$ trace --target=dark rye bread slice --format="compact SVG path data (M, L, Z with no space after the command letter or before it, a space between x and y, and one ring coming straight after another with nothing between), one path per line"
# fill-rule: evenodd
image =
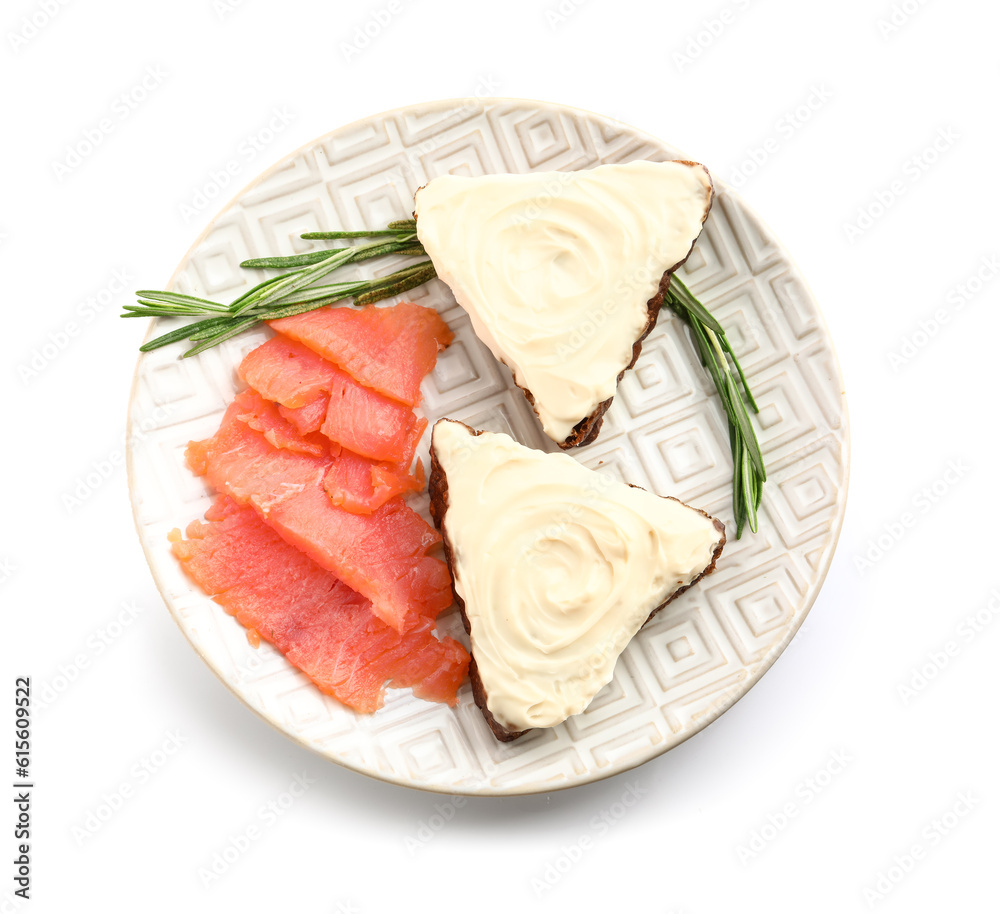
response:
M626 371L633 368L641 352L643 342L655 326L673 273L687 261L700 235L700 231L683 258L664 272L659 283L657 294L647 301L647 322L633 345L631 362L618 374L616 385L620 383ZM600 432L604 417L614 398L610 397L597 405L591 413L575 425L569 436L563 441L557 443L561 449L568 449L589 444L596 440ZM673 160L680 164L703 169L708 179L709 191L708 199L701 222L703 228L711 210L715 197L714 182L710 171L700 163L689 160ZM530 390L513 382L522 391L537 416L534 396ZM501 358L500 362L510 369Z
M430 450L431 468L428 485L431 515L437 528L441 534L447 563L451 574L454 599L460 610L466 632L471 638L471 627L464 601L458 593L455 584L455 567L453 546L443 524L449 505L449 482L434 450L433 437ZM506 742L513 741L530 730L509 730L496 720L488 707L486 690L479 673L474 652L470 650L469 674L475 701L490 728L498 740ZM652 610L643 625L647 624L663 607L713 571L726 543L725 525L701 509L691 508L712 521L721 538L713 553L711 563L691 583L678 589ZM480 436L484 430L478 430L459 422L474 436ZM669 500L676 501L680 500L667 496Z

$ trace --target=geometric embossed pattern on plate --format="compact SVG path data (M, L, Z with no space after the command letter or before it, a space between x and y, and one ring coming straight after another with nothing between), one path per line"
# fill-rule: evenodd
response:
M385 707L372 716L358 715L321 693L266 643L254 650L237 622L189 585L170 553L166 534L203 514L211 499L202 482L183 467L186 442L212 434L239 384L233 367L268 331L248 333L196 358L180 361L181 343L139 359L131 403L129 467L130 493L143 549L169 610L199 654L244 702L287 735L337 763L404 785L451 793L514 794L560 789L619 772L672 748L716 718L758 679L788 643L814 600L829 567L844 513L848 467L848 431L839 369L816 302L782 246L737 195L716 180L717 201L683 273L691 287L725 324L761 406L758 428L769 470L758 534L730 540L715 573L667 607L628 645L610 682L584 713L551 730L537 731L507 745L494 740L465 685L456 709L417 700L406 690L388 692ZM318 228L357 229L408 216L416 189L436 174L571 170L636 159L666 160L685 156L652 137L601 116L564 107L516 100L465 100L412 106L337 130L287 157L238 196L215 220L179 265L172 287L192 294L230 298L251 285L251 275L237 266L246 257L311 250L298 234ZM681 322L664 310L634 369L625 376L596 443L570 453L587 466L702 507L732 526L730 449L722 408ZM439 310L457 335L423 386L422 410L431 421L449 415L479 427L505 431L530 446L553 449L509 373L474 336L469 321L442 283L435 281L410 296ZM465 639L455 611L441 618L441 629ZM426 495L411 501L427 518ZM375 268L363 263L360 275L373 276ZM418 453L427 461L427 435Z

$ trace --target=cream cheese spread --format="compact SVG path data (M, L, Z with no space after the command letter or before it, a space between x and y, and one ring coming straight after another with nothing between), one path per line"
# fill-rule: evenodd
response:
M418 191L414 202L418 236L439 274L469 315L476 334L513 373L517 385L529 391L546 435L563 444L575 426L615 393L619 374L631 363L633 345L648 325L647 302L657 294L662 275L685 259L698 236L712 201L712 183L705 166L684 163L638 161L625 164L602 165L587 171L436 177Z
M722 537L711 518L675 500L662 498L587 468L565 453L545 453L520 445L504 434L485 432L477 436L462 424L445 418L433 427L433 451L448 481L448 505L442 528L451 546L455 589L465 604L473 652L493 716L508 730L550 727L585 709L600 689L611 680L617 658L656 607L708 568Z

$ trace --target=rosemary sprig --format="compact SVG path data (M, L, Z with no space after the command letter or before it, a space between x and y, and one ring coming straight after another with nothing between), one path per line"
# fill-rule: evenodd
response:
M756 413L759 409L753 397L743 371L721 325L694 296L682 281L674 273L665 300L669 307L689 325L702 363L713 381L727 414L734 468L733 483L733 506L737 525L736 538L740 538L745 525L753 532L757 532L757 511L761 503L762 489L766 476L762 453L747 410L747 404ZM730 368L730 360L740 380L738 385Z
M401 234L393 232L394 240L390 242L383 242L357 247L348 247L289 256L251 259L241 262L240 266L246 268L288 269L309 266L323 262L333 254L347 251L352 252L348 262L357 262L380 256L386 253L394 253L402 255L421 254L425 252L413 233ZM411 241L409 245L399 246L402 241Z
M416 219L390 221L386 229L380 230L345 231L323 231L311 232L302 234L301 238L308 240L350 239L355 238L390 236L412 233L416 232Z
M424 283L436 277L436 270L429 260L421 269L416 270L392 283L368 291L355 297L355 303L360 306L373 304L381 299L400 294L408 289Z
M346 265L388 255L426 255L416 235L414 220L392 222L384 231L308 233L301 237L346 238L376 238L369 243L285 257L259 258L246 261L241 265L248 268L277 269L285 271L259 283L227 305L180 293L146 290L137 292L138 304L125 306L122 317L207 317L157 337L139 348L145 352L186 339L198 344L184 353L184 358L198 354L261 322L301 313L352 297L357 305L367 305L409 290L434 277L431 261L411 265L377 279L315 285L324 276Z

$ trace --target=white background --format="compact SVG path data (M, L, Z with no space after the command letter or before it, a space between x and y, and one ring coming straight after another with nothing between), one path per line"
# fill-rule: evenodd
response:
M997 191L997 6L972 0L806 4L792 0L479 4L461 0L394 0L379 34L361 49L355 32L391 4L213 0L69 2L10 0L0 13L2 355L5 401L0 589L4 615L3 688L11 721L14 676L31 674L37 689L73 666L79 675L34 721L33 898L21 911L357 911L644 910L661 912L784 911L996 911L999 789L996 697L1000 615L987 609L1000 580L997 562L996 275L988 268L971 297L958 290L1000 251ZM155 591L132 526L122 463L125 408L143 323L116 318L135 287L161 287L217 206L185 212L216 168L283 109L289 122L235 178L225 197L291 150L334 127L401 104L482 93L559 101L607 114L664 138L736 185L793 252L821 303L841 358L851 412L852 480L846 523L829 578L800 635L751 693L700 735L637 770L584 788L520 799L471 799L435 830L444 798L383 784L326 763L262 723L221 685L185 642ZM223 875L206 886L199 874L304 772L312 784ZM531 884L586 835L593 845L541 898ZM14 911L12 809L6 802L0 912ZM106 117L113 129L69 172L55 166ZM81 840L79 829L126 784L131 793L97 832ZM111 471L79 506L65 503L81 478L107 461ZM642 799L606 829L592 823L632 786ZM128 279L103 309L85 306L118 272ZM132 108L117 103L149 74L146 97ZM57 357L25 365L52 339L64 341ZM124 601L136 607L130 625L109 629ZM9 723L2 776L14 780ZM138 774L149 759L166 760L153 774ZM74 320L82 331L68 341L60 336Z

